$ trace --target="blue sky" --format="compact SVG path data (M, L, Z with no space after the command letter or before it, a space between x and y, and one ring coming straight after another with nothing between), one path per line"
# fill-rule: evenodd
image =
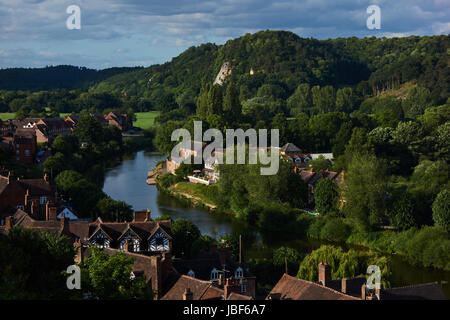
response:
M322 39L352 36L362 37L375 35L390 37L398 36L450 34L450 0L391 0L387 1L365 0L226 0L219 1L201 0L49 0L0 0L0 68L11 67L39 67L50 65L68 64L100 69L116 66L147 66L168 61L189 47L206 42L224 43L229 39L260 30L290 30L301 36ZM366 10L371 3L381 7L381 30L369 30L366 26L367 15ZM70 5L78 5L81 9L81 30L67 30L66 25L67 15L66 8Z

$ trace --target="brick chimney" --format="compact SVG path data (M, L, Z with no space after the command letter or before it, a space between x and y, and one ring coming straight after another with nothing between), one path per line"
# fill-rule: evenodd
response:
M193 294L189 287L187 288L186 288L183 294L183 300L193 300Z
M227 278L224 287L224 299L227 300L229 296L232 292L236 292L238 291L238 287L234 281L232 279L228 278Z
M347 278L342 278L341 281L341 292L345 294L347 293Z
M326 263L321 262L318 266L319 275L318 273L319 281L320 283L325 286L329 286L329 285L331 281L331 267L325 262Z
M151 219L151 210L147 208L146 210L140 211L135 211L134 214L133 222L143 222L150 221Z
M10 184L12 181L17 180L15 176L13 171L9 171L8 174L8 182L6 183Z
M69 219L65 217L65 215L66 214L62 213L61 218L60 220L61 224L63 230L69 230ZM56 207L54 207L55 211L55 217L56 215Z
M73 245L76 255L75 253L74 261L79 264L81 264L83 261L83 255L84 251L83 246L80 239L76 240Z
M25 208L28 204L30 193L28 188L26 191L24 202Z
M32 200L31 203L31 217L34 219L39 219L39 206L36 200Z
M223 273L219 273L218 282L218 286L220 286L220 287L224 286L224 275Z
M4 226L6 231L9 231L12 227L12 217L10 216L6 217L5 218L5 224Z
M57 210L56 206L55 206L49 201L47 201L46 206L46 219L47 221L52 220L57 220Z
M161 258L158 254L158 256L151 256L151 279L152 289L155 294L155 299L159 299L161 293L162 285L162 277Z
M361 298L362 300L366 300L366 286L364 283L361 287Z

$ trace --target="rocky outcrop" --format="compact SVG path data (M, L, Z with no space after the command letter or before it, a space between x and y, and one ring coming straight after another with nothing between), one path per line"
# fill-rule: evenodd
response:
M232 66L230 62L225 62L222 66L214 82L214 84L222 85L228 76L230 76L232 72Z

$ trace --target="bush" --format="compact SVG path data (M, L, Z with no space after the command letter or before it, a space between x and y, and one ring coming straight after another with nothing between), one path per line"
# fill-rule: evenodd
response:
M331 240L339 242L344 242L348 237L350 233L350 229L348 225L344 223L343 219L337 218L329 218L323 227L320 232L320 238L323 239Z
M168 173L157 177L160 186L166 189L175 184L181 181L181 179L180 178L176 176L171 174L172 173Z

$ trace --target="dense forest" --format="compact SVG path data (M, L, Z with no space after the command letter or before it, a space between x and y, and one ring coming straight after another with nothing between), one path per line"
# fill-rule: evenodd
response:
M121 73L133 71L141 68L137 67L129 68L128 67L112 68L101 70L97 70L80 67L61 65L59 66L49 66L42 68L12 68L0 69L0 90L28 90L32 91L45 90L64 89L87 88L95 83L110 77Z

